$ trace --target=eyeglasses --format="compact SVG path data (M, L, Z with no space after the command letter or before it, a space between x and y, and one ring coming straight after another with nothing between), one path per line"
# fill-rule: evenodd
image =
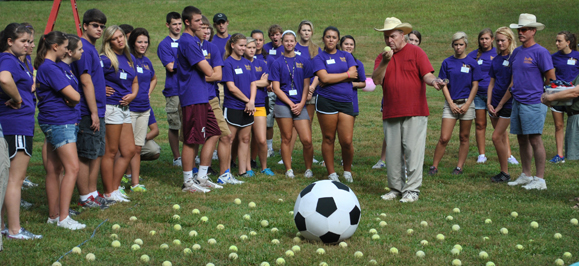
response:
M88 24L95 28L99 28L99 27L104 30L106 27L105 25L100 25L96 23L92 23L94 24Z

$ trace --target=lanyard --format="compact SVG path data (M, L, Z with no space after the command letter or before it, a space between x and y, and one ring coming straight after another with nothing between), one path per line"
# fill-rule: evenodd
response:
M287 61L285 56L282 57L284 57L284 61L288 70L290 76L291 84L291 89L295 88L294 87L295 69L296 69L295 56L294 59L293 68L291 72L289 66L289 65Z

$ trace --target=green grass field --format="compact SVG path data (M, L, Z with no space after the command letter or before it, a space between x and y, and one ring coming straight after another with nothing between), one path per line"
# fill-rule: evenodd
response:
M423 36L422 46L437 71L443 59L451 55L450 38L455 31L465 31L470 37L470 50L476 49L476 37L482 28L495 29L518 21L519 12L533 13L547 28L537 34L537 41L553 53L556 33L562 30L577 32L576 0L454 1L449 0L435 1L416 0L404 1L303 1L278 2L251 0L247 1L78 1L80 16L89 8L100 8L108 17L108 25L127 23L150 30L152 44L148 56L153 62L160 81L151 100L161 131L157 141L162 145L162 156L158 161L142 163L142 176L149 191L143 194L131 194L131 203L116 205L104 211L86 210L76 219L88 225L85 230L73 232L45 224L48 212L43 179L45 175L39 150L45 137L37 127L33 155L27 175L41 186L23 191L23 199L33 203L33 208L21 212L21 224L30 231L45 236L41 241L5 241L5 251L0 253L0 265L50 265L67 252L90 237L97 226L108 219L82 247L82 255L69 254L59 260L64 265L147 265L138 259L144 254L151 256L150 265L160 265L165 260L176 265L258 265L264 261L274 264L277 258L284 257L287 265L367 265L372 258L380 265L450 265L453 259L460 259L464 265L485 265L489 260L498 265L553 265L557 258L562 258L566 266L578 260L579 231L569 220L579 216L567 199L577 196L578 162L569 161L561 165L546 165L546 178L549 189L545 191L531 191L490 183L488 178L500 170L491 140L492 128L489 121L486 144L488 163L476 165L477 148L472 128L469 156L462 176L450 176L458 155L458 137L456 131L439 168L441 173L435 177L425 176L419 202L409 204L382 201L379 196L385 193L387 171L370 169L379 157L383 134L380 107L381 88L369 93L360 93L360 113L355 126L354 183L350 185L357 195L362 207L362 219L355 235L347 241L348 247L303 241L298 244L302 249L292 257L286 256L285 251L292 248L297 231L290 213L299 192L312 181L301 177L304 170L299 143L294 154L297 179L284 179L279 155L267 161L277 176L272 178L259 175L240 186L231 186L205 195L180 193L181 169L172 167L162 93L164 72L155 53L158 43L166 36L165 15L171 11L180 12L187 5L196 5L211 19L216 12L225 12L230 20L230 33L241 32L246 34L257 28L266 31L270 24L277 23L286 28L295 30L302 19L310 19L315 25L314 39L321 44L321 33L327 25L337 26L343 34L352 34L357 40L356 56L366 65L366 72L371 73L374 59L384 45L381 34L372 29L382 26L386 17L394 16L412 24ZM50 12L51 1L31 2L0 2L0 25L26 21L35 25L37 41L43 31ZM429 89L427 96L431 113L427 136L425 171L430 164L440 132L441 113L444 100L440 92ZM75 32L69 2L63 1L55 30ZM549 159L555 154L554 129L551 114L547 114L543 140ZM321 137L316 118L314 128L315 157L321 161ZM316 179L326 178L326 169L316 165L313 170ZM239 248L237 261L228 258L230 244ZM132 251L130 247L138 237L144 242L140 250ZM121 248L111 248L112 233L118 235ZM182 250L197 243L202 248L185 255ZM520 159L516 138L511 136L513 154ZM454 244L461 244L464 250L458 255L451 255ZM514 178L521 173L521 166L511 166L510 171ZM95 253L96 260L89 263L84 259L87 253ZM381 239L373 240L369 231L376 228ZM277 130L273 148L280 149ZM444 234L447 238L441 242L436 240L436 234ZM421 249L427 255L421 259L414 255ZM393 246L400 250L397 256L388 252ZM363 258L354 258L354 251L363 251ZM269 227L261 227L259 222L264 219L269 221ZM498 233L502 227L509 229L508 236ZM478 258L481 251L489 253L488 259ZM317 248L325 248L326 255L316 254ZM538 229L530 228L531 221L539 222ZM191 229L199 232L195 238L188 235ZM340 148L336 145L336 161L340 159ZM563 258L563 252L572 252L572 258ZM201 223L200 216L208 216L209 222ZM460 231L451 230L453 224L461 225ZM251 221L242 219L243 214L251 214ZM182 206L178 212L170 208L175 204ZM172 228L179 223L183 229L179 232ZM257 208L248 208L250 201L256 202ZM169 244L168 250L159 248L162 243ZM121 229L113 231L112 224L119 224ZM210 238L216 239L216 245L207 244ZM379 227L380 220L387 221L387 226ZM216 230L217 224L224 224L224 230ZM240 206L233 203L235 198L241 198ZM555 232L563 235L561 239L554 239ZM172 244L175 239L182 241L180 246ZM514 211L519 213L516 219L509 214ZM420 240L427 240L430 244L422 246ZM174 213L180 215L180 220L173 220ZM428 227L420 226L421 221L427 221ZM414 234L407 235L407 229L414 229ZM250 237L244 241L239 238L244 234ZM136 216L138 221L129 221L130 216ZM460 209L461 213L452 213L455 207ZM455 217L452 221L445 220L448 215ZM202 214L191 213L196 207ZM486 224L484 219L492 219L492 223ZM277 238L281 244L271 244ZM270 231L275 226L279 232Z

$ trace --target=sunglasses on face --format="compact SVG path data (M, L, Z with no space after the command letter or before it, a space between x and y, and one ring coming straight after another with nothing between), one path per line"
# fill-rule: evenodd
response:
M96 23L92 23L94 24L90 24L91 26L95 28L99 28L99 27L104 30L106 27L105 25L100 25Z
M519 32L525 33L526 32L532 29L528 28L519 28L518 31Z

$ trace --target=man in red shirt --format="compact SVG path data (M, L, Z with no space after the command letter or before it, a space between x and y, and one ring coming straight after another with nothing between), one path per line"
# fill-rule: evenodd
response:
M387 146L386 150L387 156L386 160L388 180L388 185L391 191L381 197L385 200L393 200L402 195L400 202L413 202L417 200L422 179L427 123L429 112L426 97L426 83L438 89L442 88L433 74L434 70L425 52L416 45L407 45L404 35L412 31L412 26L394 17L390 17L385 20L384 28L374 30L383 32L385 43L391 50L386 49L381 55L381 61L377 59L372 78L375 84L383 86L383 125ZM404 168L405 162L408 175L406 179Z

